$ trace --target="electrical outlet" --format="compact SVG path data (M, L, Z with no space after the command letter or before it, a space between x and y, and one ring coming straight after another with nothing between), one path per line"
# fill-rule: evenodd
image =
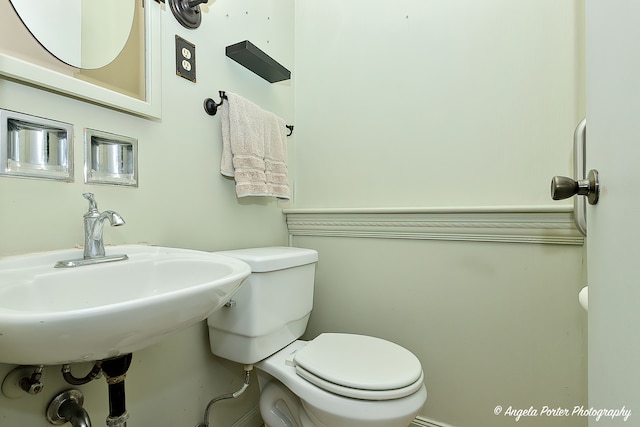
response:
M176 73L177 75L195 83L196 81L196 64L195 45L176 35L175 37L176 45Z

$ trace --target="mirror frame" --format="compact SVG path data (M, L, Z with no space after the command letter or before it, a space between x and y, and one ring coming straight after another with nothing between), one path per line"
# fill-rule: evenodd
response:
M145 87L146 99L142 100L90 83L8 55L0 53L0 74L13 79L51 90L55 92L83 99L119 110L150 118L161 118L161 6L154 0L144 0L145 38Z

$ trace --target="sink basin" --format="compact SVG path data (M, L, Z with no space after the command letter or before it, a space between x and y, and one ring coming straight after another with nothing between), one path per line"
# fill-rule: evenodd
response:
M53 268L57 261L82 257L82 249L61 250L0 259L0 363L31 365L48 365L105 359L139 350L157 342L170 333L190 326L205 319L229 300L250 273L250 267L241 261L213 253L182 249L137 245L107 246L107 254L127 254L129 260L70 268Z

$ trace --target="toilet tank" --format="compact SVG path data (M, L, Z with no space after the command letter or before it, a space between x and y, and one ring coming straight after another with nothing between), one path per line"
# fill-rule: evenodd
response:
M234 296L231 304L213 313L207 320L211 351L216 355L242 364L252 364L264 359L296 340L304 333L312 309L315 267L318 257L316 250L287 247L265 247L218 252L219 254L242 260L250 265L252 272Z

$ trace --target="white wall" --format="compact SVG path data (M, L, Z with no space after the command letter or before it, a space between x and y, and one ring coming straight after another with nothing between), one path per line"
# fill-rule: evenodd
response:
M208 250L286 244L286 229L280 207L272 200L237 200L232 182L221 176L219 170L221 147L220 118L206 115L201 104L206 97L217 98L217 91L223 89L237 92L293 123L293 83L270 84L225 57L225 46L247 39L267 51L293 71L293 1L218 0L203 7L203 24L198 30L186 30L179 25L166 4L162 13L162 120L147 120L9 81L0 78L0 107L73 124L75 132L75 182L67 183L0 177L0 252L1 256L70 247L83 243L82 217L88 206L81 194L88 191L95 193L99 208L116 210L126 219L126 226L118 228L105 227L104 237L107 244L148 242L154 244ZM201 419L206 403L214 396L236 390L243 381L242 366L216 360L210 353L204 323L168 338L162 343L136 353L127 380L127 397L132 425L193 426ZM82 132L86 127L137 138L139 142L139 185L137 189L82 184ZM44 393L12 402L0 394L0 425L48 426L43 413L47 403L58 391L68 387L60 380L59 367L47 368ZM197 84L192 83L175 75L174 39L177 34L195 44L197 60ZM238 402L218 404L214 411L211 426L229 426L257 404L254 391ZM95 425L102 425L107 414L106 383L101 380L79 388L86 393L86 403ZM0 379L14 367L9 365L0 365ZM72 367L77 375L83 375L88 367Z
M396 341L415 352L425 369L428 399L415 425L469 427L514 425L514 417L493 415L497 405L519 409L586 405L586 314L577 303L577 293L584 284L582 241L553 240L553 232L577 235L567 212L567 222L547 223L548 215L570 207L570 202L552 202L548 193L552 175L571 175L573 130L584 114L582 1L546 0L533 2L453 0L383 2L331 0L296 2L296 149L295 206L288 213L293 244L319 250L315 303L306 338L331 330L374 335ZM532 426L587 426L585 417L530 417L516 424ZM539 228L550 239L528 236L529 230ZM521 210L532 216L518 224Z

